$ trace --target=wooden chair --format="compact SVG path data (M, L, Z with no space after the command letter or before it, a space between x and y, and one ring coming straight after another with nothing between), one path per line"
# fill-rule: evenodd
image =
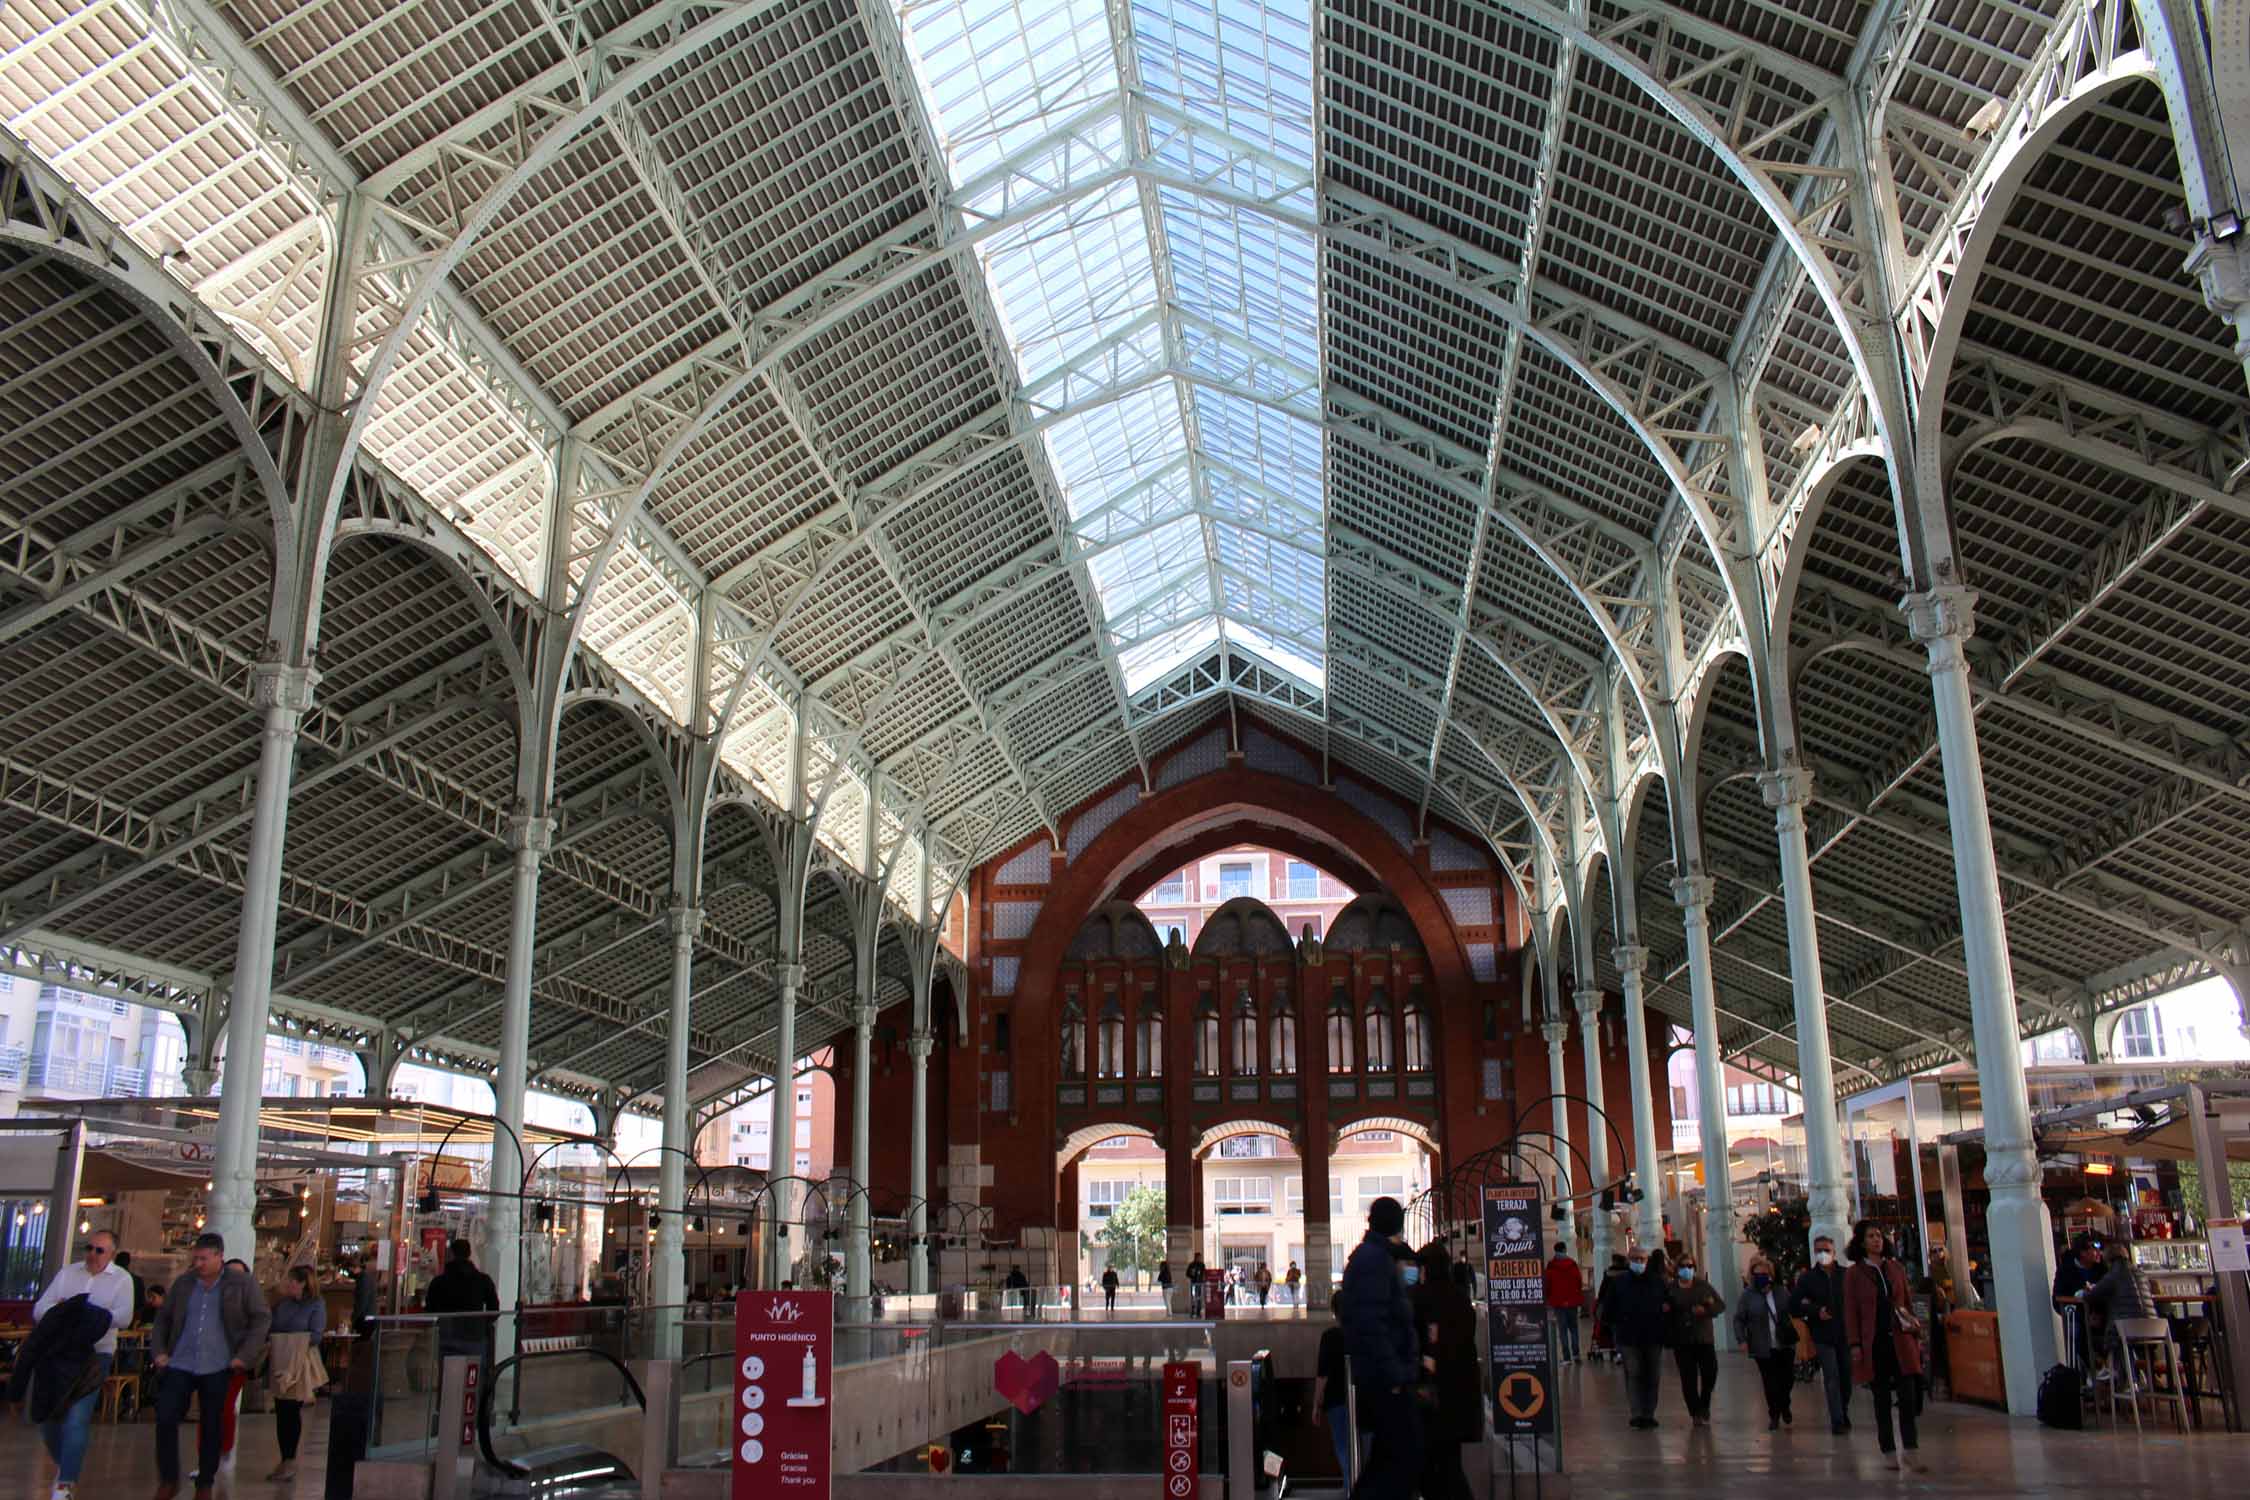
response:
M98 1413L100 1421L120 1422L138 1414L141 1408L141 1374L137 1370L123 1373L112 1373L105 1380Z

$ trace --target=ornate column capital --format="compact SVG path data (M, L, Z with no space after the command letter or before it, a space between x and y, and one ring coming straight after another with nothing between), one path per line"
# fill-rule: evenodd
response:
M1648 950L1645 946L1635 943L1617 945L1612 951L1613 960L1629 982L1637 982L1644 974L1648 958Z
M1604 997L1601 989L1590 987L1579 987L1573 994L1582 1022L1590 1024L1597 1020L1601 1013Z
M1550 1048L1559 1049L1568 1041L1571 1028L1567 1022L1560 1020L1551 1020L1543 1023L1541 1030Z
M1903 596L1899 606L1915 639L1926 644L1941 640L1967 641L1975 634L1976 591L1958 583L1941 583L1919 593Z
M321 674L316 669L261 661L251 668L254 705L262 709L279 708L299 717L311 708Z
M852 1014L855 1029L862 1033L871 1033L875 1026L879 1012L877 1005L870 1000L862 1000L854 1006Z
M510 816L505 841L508 847L520 855L526 855L535 862L543 859L551 852L556 824L554 818L518 813Z
M1674 900L1691 921L1700 922L1705 919L1709 904L1715 892L1716 882L1714 878L1706 875L1694 875L1673 880L1670 886Z
M917 1029L910 1034L907 1045L910 1056L918 1062L926 1062L934 1048L934 1034L926 1029Z
M783 991L793 992L803 988L807 975L807 967L801 962L782 962L775 966L776 981Z
M667 908L668 929L675 938L683 938L692 941L700 936L704 918L703 908L682 902L675 902Z
M1976 592L1960 584L1944 583L1902 599L1900 605L1914 638L1926 647L1930 658L1929 669L1932 674L1967 671L1968 665L1965 649L1975 630Z
M1798 765L1759 772L1757 778L1766 807L1774 809L1802 808L1813 799L1813 775L1809 769Z

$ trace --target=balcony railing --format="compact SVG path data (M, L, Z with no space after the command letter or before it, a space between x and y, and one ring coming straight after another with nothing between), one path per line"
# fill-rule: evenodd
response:
M106 1063L66 1058L34 1057L29 1059L26 1075L27 1086L71 1097L137 1098L148 1096L148 1070Z

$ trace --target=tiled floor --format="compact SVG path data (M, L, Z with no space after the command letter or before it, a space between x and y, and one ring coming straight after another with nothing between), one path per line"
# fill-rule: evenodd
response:
M1924 1473L1896 1474L1880 1464L1867 1392L1854 1398L1855 1433L1841 1439L1828 1434L1817 1385L1797 1389L1798 1426L1769 1434L1754 1368L1738 1355L1723 1356L1713 1427L1690 1426L1668 1369L1656 1433L1638 1433L1625 1427L1621 1379L1613 1367L1566 1367L1559 1381L1567 1463L1580 1495L1723 1496L1730 1500L1790 1500L1882 1494L1999 1497L2165 1497L2169 1500L2239 1494L2250 1467L2250 1437L2202 1432L2185 1438L2158 1427L2145 1436L2101 1426L2070 1434L1980 1408L1939 1401L1925 1410L1921 1452L1931 1467ZM296 1482L283 1486L262 1479L278 1456L271 1415L244 1416L235 1464L221 1479L220 1494L266 1500L311 1500L323 1493L329 1408L323 1402L308 1418ZM79 1493L86 1500L137 1500L154 1489L154 1424L98 1425ZM53 1473L34 1429L13 1420L0 1425L0 1500L42 1500ZM195 1434L183 1429L183 1455L192 1469Z

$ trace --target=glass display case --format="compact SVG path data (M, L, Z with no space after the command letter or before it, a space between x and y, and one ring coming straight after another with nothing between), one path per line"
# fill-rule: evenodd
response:
M2132 1251L2135 1262L2141 1269L2152 1274L2208 1272L2211 1268L2208 1241L2201 1239L2151 1239L2133 1241Z

